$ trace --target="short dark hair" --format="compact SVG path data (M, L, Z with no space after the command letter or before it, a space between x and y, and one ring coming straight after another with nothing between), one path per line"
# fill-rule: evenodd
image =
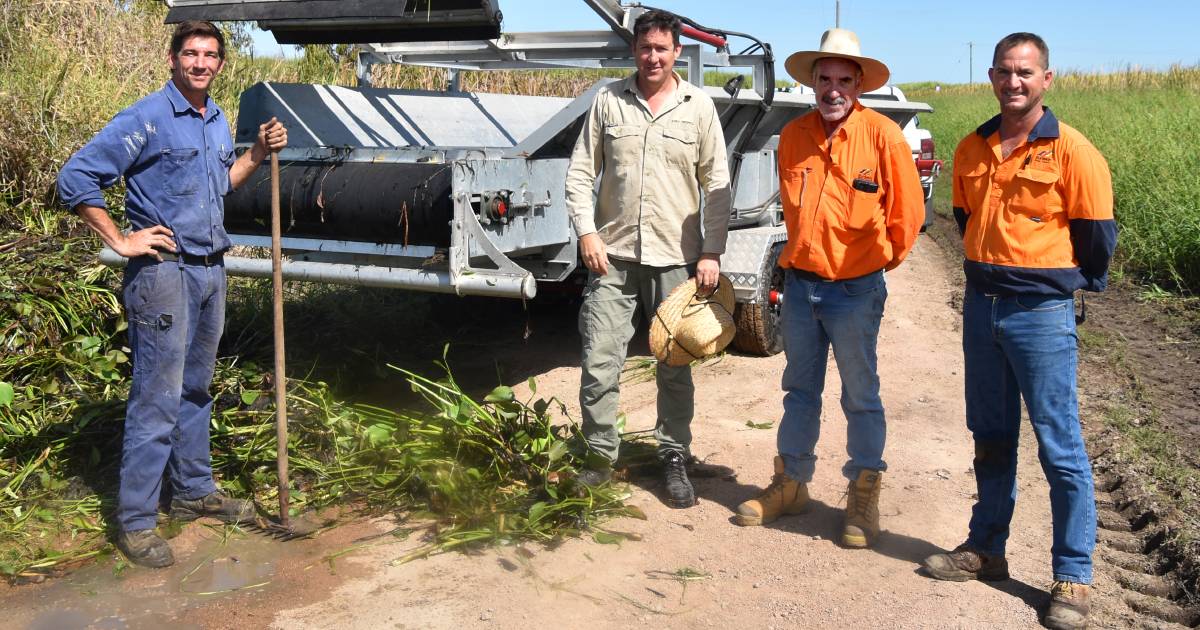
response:
M635 40L650 32L659 30L671 32L674 46L679 46L682 29L682 22L677 15L663 10L653 9L641 14L635 21L634 30Z
M1024 44L1032 44L1039 50L1041 59L1041 65L1043 70L1049 69L1049 49L1045 41L1039 36L1033 33L1027 32L1017 32L1008 35L1001 39L995 46L992 64L994 66L1002 54L1012 48Z
M210 37L216 39L218 43L218 54L220 59L224 60L226 55L224 34L212 22L192 20L181 22L176 28L172 36L170 47L171 54L175 57L179 55L186 40L192 37Z

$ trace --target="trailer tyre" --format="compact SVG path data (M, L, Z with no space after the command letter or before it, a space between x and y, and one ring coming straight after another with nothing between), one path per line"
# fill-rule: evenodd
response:
M735 308L736 334L733 343L734 347L740 351L753 355L768 356L774 355L782 351L783 345L781 323L781 303L771 304L771 292L782 294L784 282L783 270L777 265L784 243L774 244L759 273L759 284L756 303L738 303Z

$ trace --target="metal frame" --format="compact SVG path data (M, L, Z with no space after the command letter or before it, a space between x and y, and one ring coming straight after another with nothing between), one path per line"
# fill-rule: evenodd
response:
M458 138L438 144L433 133L403 145L343 140L313 136L311 145L288 148L280 157L286 160L336 163L433 161L450 165L452 214L449 248L390 245L320 239L284 238L286 279L400 288L457 294L533 298L538 281L555 282L567 279L579 266L576 238L566 218L563 182L569 148L564 150L564 136L576 126L607 81L600 81L530 132L528 125L508 136L513 146L456 146L464 135L445 134L441 138ZM729 46L719 39L711 44L685 43L678 62L691 83L704 89L717 104L729 149L735 195L728 247L721 268L733 281L738 302L756 302L761 268L773 245L785 239L777 187L775 157L779 129L799 111L816 106L812 92L803 88L791 93L777 92L768 82L767 54L730 54ZM503 34L494 39L365 44L359 48L357 79L362 103L376 97L370 86L371 66L388 62L447 69L447 94L479 100L477 96L461 92L460 71L571 68L634 68L632 24L646 8L622 6L618 0L583 0L606 24L610 30ZM703 85L705 68L750 68L754 87L732 93ZM267 8L262 5L293 4L293 0L166 0L173 11L225 4L227 11ZM921 103L897 102L883 95L863 98L863 104L898 119L931 109ZM226 267L231 274L270 277L270 260L226 256ZM517 214L500 222L489 221L482 210L488 195L501 191ZM494 122L516 103L491 101L491 111L477 105ZM265 237L230 234L238 246L262 247ZM306 18L260 22L265 27L278 24L303 29ZM498 0L480 0L484 12L498 10ZM355 113L344 99L338 105L348 121ZM269 83L265 85L284 108L295 114ZM113 265L119 257L107 249L101 259ZM309 24L326 27L320 15ZM368 124L366 118L356 118L350 124ZM324 86L326 92L352 89ZM351 0L363 5L379 0ZM249 141L239 137L240 148Z

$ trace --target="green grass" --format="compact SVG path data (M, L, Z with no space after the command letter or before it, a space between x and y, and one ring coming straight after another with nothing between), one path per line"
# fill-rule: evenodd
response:
M1154 282L1190 293L1200 292L1200 173L1200 151L1195 150L1196 129L1200 129L1200 66L1155 73L1133 69L1112 75L1067 74L1057 78L1045 100L1061 121L1081 131L1107 159L1113 178L1115 213L1120 229L1116 270L1141 281ZM940 158L948 162L935 192L938 211L949 213L953 151L961 139L999 111L989 85L944 85L936 92L930 83L905 86L910 99L928 102L936 111L922 117L922 125L932 131Z

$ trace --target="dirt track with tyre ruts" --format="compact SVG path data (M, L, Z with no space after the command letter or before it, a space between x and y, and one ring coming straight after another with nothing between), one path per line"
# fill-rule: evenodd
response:
M975 489L972 467L973 445L964 426L957 256L923 236L908 261L887 277L890 294L881 332L879 364L889 431L880 508L885 531L871 550L848 550L837 546L846 484L839 471L845 456L845 422L838 403L840 383L832 360L824 398L823 427L810 510L762 527L741 528L732 523L733 508L769 482L776 430L749 427L747 423L779 423L783 355L763 358L730 354L695 369L697 397L693 452L708 463L731 467L735 476L694 479L700 504L684 511L665 507L657 479L635 479L628 502L644 510L647 520L623 519L602 526L638 537L618 545L597 544L589 535L550 549L528 544L468 554L451 553L393 566L393 561L420 542L372 536L395 527L389 519L356 524L281 547L266 585L208 598L180 595L177 576L134 569L123 580L129 597L159 592L177 604L145 618L130 610L123 617L129 628L174 621L187 626L257 628L553 628L1035 627L1050 584L1050 522L1048 488L1038 464L1032 431L1023 431L1018 475L1019 495L1008 552L1012 579L997 583L949 583L932 580L916 571L922 557L954 546L964 538ZM577 419L578 339L573 311L567 307L542 311L534 302L528 321L532 335L504 334L453 359L458 380L487 388L499 372L526 397L525 378L536 376L539 397L557 396ZM1097 494L1104 514L1093 595L1094 627L1171 627L1150 607L1132 608L1127 572L1137 568L1137 533L1111 509L1126 504L1109 477L1103 477ZM70 576L59 583L0 592L0 604L16 612L15 627L31 627L61 606L54 593L71 592ZM621 403L631 431L654 425L654 384L645 382L625 384ZM194 524L177 541L181 574L199 561ZM630 354L647 354L644 333L636 339ZM333 562L321 558L348 550Z
M740 528L731 522L732 508L769 482L776 431L749 428L746 421L777 423L780 412L779 376L785 360L730 355L695 370L697 401L693 453L709 462L734 468L735 479L696 479L699 506L686 510L671 510L660 501L661 486L653 479L631 486L631 502L646 511L647 521L628 519L607 524L611 529L637 533L643 540L615 546L574 539L556 550L502 548L471 556L452 554L390 567L405 545L378 548L349 560L370 574L340 585L328 599L277 613L273 626L283 628L312 626L426 628L633 627L1027 627L1035 625L1051 579L1048 489L1038 464L1031 430L1024 433L1020 454L1019 499L1009 546L1012 579L997 584L936 582L916 572L920 559L962 541L973 500L972 443L964 427L959 315L954 308L961 278L936 243L923 237L909 261L888 276L890 294L881 334L879 361L889 432L881 510L885 532L872 550L852 551L836 546L846 485L839 472L844 455L846 425L837 401L841 385L832 362L824 399L823 434L809 512L757 528ZM1105 626L1137 623L1121 599L1121 589L1100 567L1095 592L1095 619ZM654 388L651 382L624 386L622 402L630 430L650 428L654 422ZM579 369L569 364L538 373L538 396L556 395L575 409ZM575 350L574 322L567 318L560 329L536 331L526 351L541 343ZM689 570L706 578L681 580L675 574Z

